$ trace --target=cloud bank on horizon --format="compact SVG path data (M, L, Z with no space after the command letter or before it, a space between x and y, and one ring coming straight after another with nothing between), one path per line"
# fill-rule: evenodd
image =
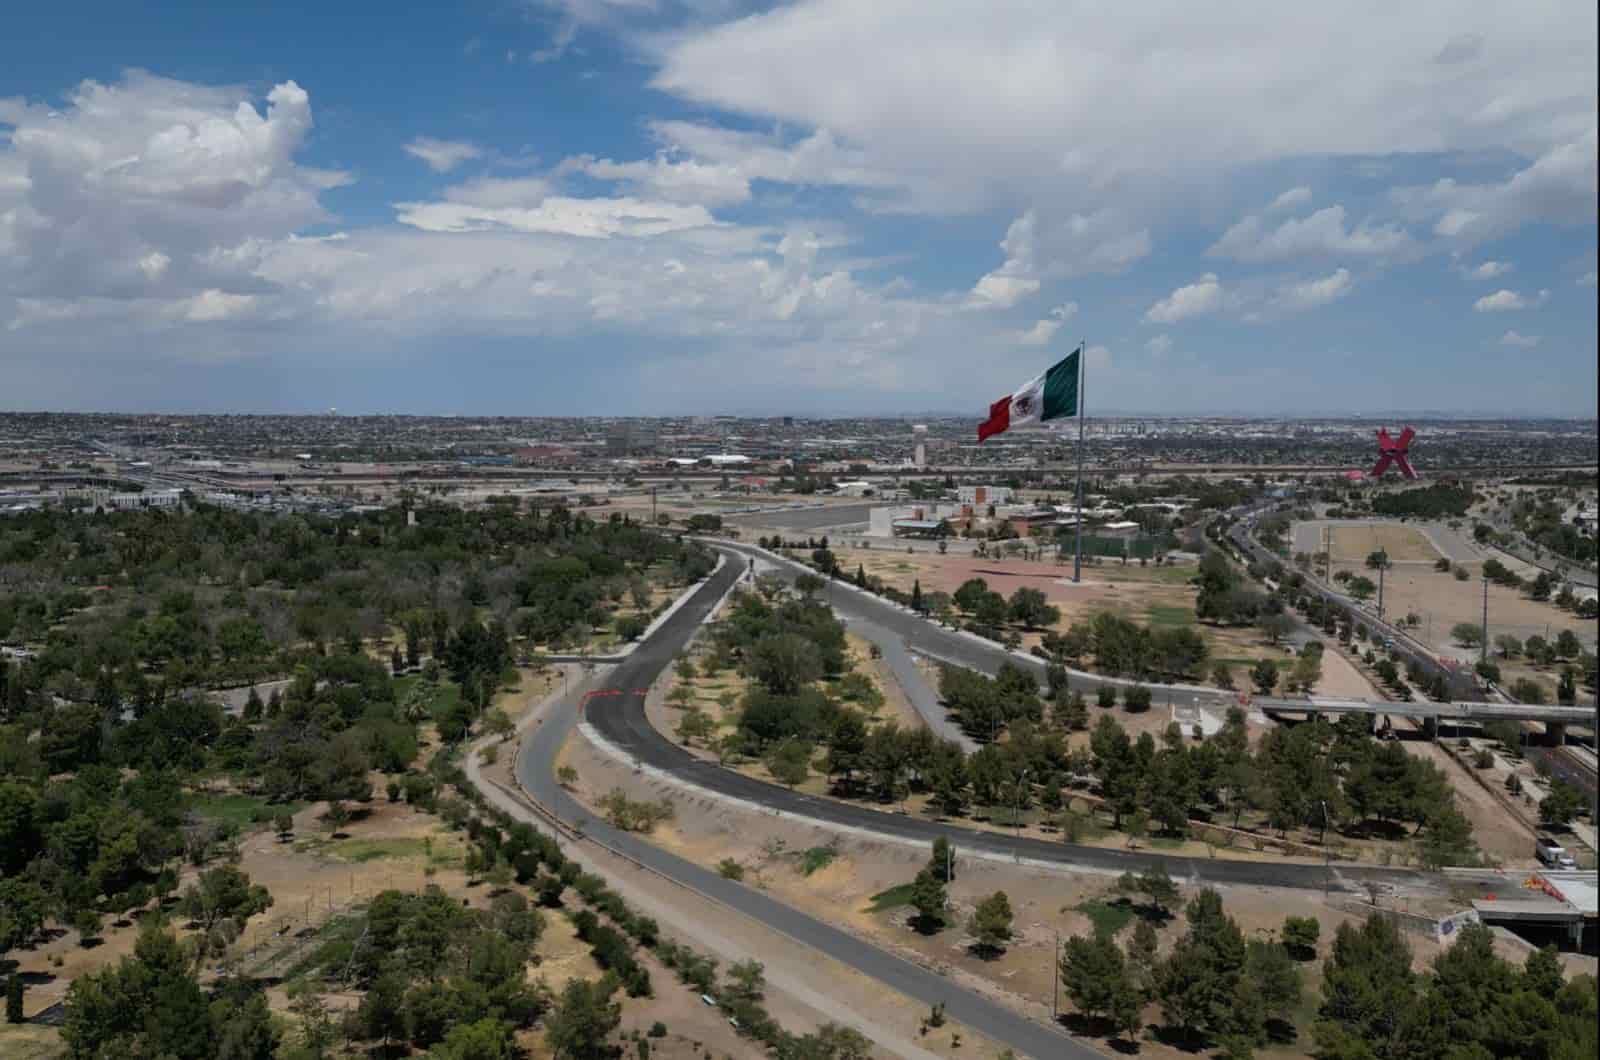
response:
M430 60L376 88L348 56L266 40L268 82L252 83L264 61L238 43L216 57L237 83L190 81L173 55L130 46L83 71L68 50L34 64L23 95L0 100L0 359L10 408L160 408L534 413L863 412L976 409L1083 336L1092 344L1090 405L1149 412L1422 408L1593 415L1596 407L1596 11L1568 4L1362 3L1327 9L1248 2L1218 10L1164 2L1110 11L1084 4L809 0L753 11L672 1L551 0L471 37L414 30L410 45Z

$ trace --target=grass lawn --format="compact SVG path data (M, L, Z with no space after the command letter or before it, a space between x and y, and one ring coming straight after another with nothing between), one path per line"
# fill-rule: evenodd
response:
M877 893L871 897L869 911L876 913L888 912L900 907L910 904L914 883L904 883Z
M1146 612L1148 623L1151 627L1188 627L1196 622L1196 613L1192 607L1179 605L1150 604Z
M267 826L276 814L284 812L297 813L305 807L306 803L270 803L263 797L235 793L223 794L196 794L191 804L195 813L202 817L235 826L242 830L254 825Z
M436 715L439 711L455 706L460 700L460 688L450 681L441 679L437 684L431 700L428 705L429 715ZM396 703L405 704L414 689L422 680L421 675L408 675L394 679Z
M1112 900L1102 899L1094 899L1082 903L1075 908L1090 920L1097 934L1115 935L1130 923L1137 915L1131 902L1125 899Z
M424 838L392 838L388 839L353 839L334 841L327 846L326 852L347 861L360 863L389 858L422 857L428 853Z
M838 853L837 848L832 846L820 846L807 849L801 856L798 868L802 875L809 876L826 867L834 861Z

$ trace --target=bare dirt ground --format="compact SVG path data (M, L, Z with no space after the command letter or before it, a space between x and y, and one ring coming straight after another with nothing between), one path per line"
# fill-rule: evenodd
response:
M928 853L912 846L839 835L803 822L762 817L709 799L686 798L678 791L678 816L653 834L651 841L700 864L739 863L745 882L819 918L835 923L1037 1018L1049 1019L1052 985L1051 957L1057 938L1092 931L1089 910L1104 915L1096 902L1116 906L1113 877L1092 874L1064 875L988 861L960 860L951 888L951 926L931 936L912 930L907 907L875 908L874 896L909 881L926 861ZM1261 937L1278 928L1286 915L1311 915L1321 922L1324 953L1338 924L1358 921L1361 914L1324 904L1320 895L1242 887L1223 889L1224 903L1249 937ZM1014 912L1016 937L1000 957L986 960L975 953L963 926L978 901L998 890L1006 891ZM620 784L635 797L673 797L674 790L634 774L576 741L568 753L584 778L578 793L584 797ZM1163 952L1170 947L1184 928L1181 913L1160 928ZM1143 1042L1143 1054L1165 1059L1188 1055L1150 1039ZM1420 968L1438 951L1432 940L1412 937ZM1307 997L1317 997L1318 965L1306 964ZM806 875L807 852L822 866ZM1145 1015L1154 1024L1160 1014L1153 1005ZM1304 1056L1296 1046L1277 1055Z
M769 983L766 1005L773 1017L790 1032L804 1034L828 1022L853 1023L852 1017L867 1017L876 1046L872 1055L883 1060L907 1055L919 1059L997 1056L1000 1050L994 1043L953 1022L923 1037L920 1032L927 1009L838 963L721 906L651 874L640 873L635 866L590 844L567 845L566 852L620 883L631 904L662 922L665 934L721 958L723 965L752 956L764 962ZM688 1009L666 1014L636 998L624 1006L624 1028L647 1028L658 1017L669 1027L669 1041L676 1040L681 1025L688 1047L664 1055L702 1060L708 1054L694 1045L697 1040L712 1048L709 1055L756 1059L766 1052L737 1037L722 1046L709 1027L722 1018L687 991ZM592 798L620 786L633 797L661 798L638 784L630 770L593 753L582 740L569 741L558 761L581 770L575 790ZM513 744L507 743L494 764L483 768L484 777L515 791L511 767ZM649 962L652 978L662 999L683 988L672 973ZM697 924L696 931L684 932L673 924ZM526 708L512 714L517 719L528 713ZM652 1056L659 1055L652 1039Z
M1328 531L1331 527L1331 554L1335 563L1363 563L1368 555L1379 550L1386 551L1393 563L1434 562L1441 554L1427 535L1416 528L1396 522L1322 520L1296 524L1292 537L1296 551L1319 552L1329 545Z
M1534 832L1525 823L1509 813L1463 769L1461 765L1440 747L1428 741L1405 741L1404 746L1410 754L1431 761L1450 777L1456 797L1456 804L1472 824L1474 838L1482 850L1497 863L1509 867L1534 867L1537 863L1533 856Z

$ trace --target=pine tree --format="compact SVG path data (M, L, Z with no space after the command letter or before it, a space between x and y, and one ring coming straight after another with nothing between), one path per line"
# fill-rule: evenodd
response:
M920 613L924 611L924 606L920 584L920 579L914 581L911 597L910 605L913 611Z
M24 1022L23 1006L25 985L20 975L14 972L7 978L6 1001L6 1021L15 1025Z
M930 935L944 926L944 911L947 900L946 889L940 877L930 868L921 869L913 882L910 901L917 914L912 925L920 932Z

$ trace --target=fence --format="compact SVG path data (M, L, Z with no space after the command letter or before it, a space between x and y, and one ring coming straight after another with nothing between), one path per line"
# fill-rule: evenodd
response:
M318 941L324 928L331 922L365 905L386 890L421 891L431 880L425 866L395 866L380 880L358 881L352 871L344 888L335 883L316 889L303 899L287 903L280 901L273 906L270 916L249 923L232 948L242 966L254 975L277 974L287 969Z

